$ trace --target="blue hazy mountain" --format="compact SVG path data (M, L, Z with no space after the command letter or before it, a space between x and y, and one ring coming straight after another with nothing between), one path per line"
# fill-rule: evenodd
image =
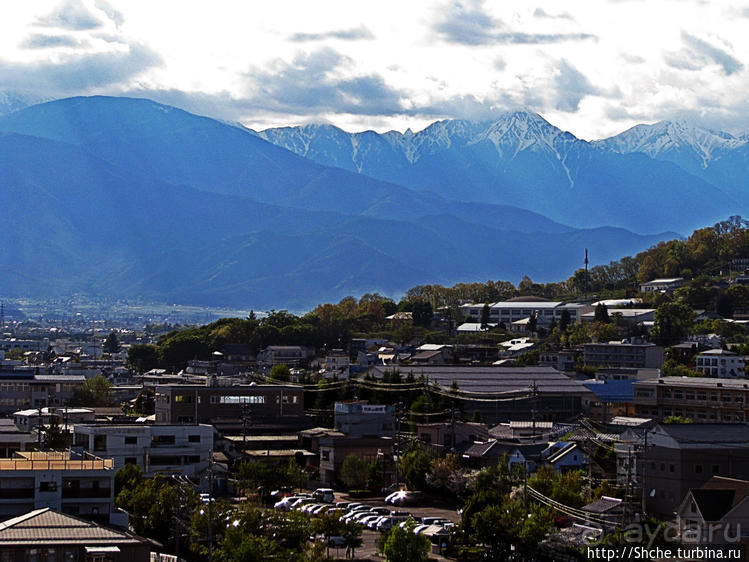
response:
M493 122L440 121L419 132L348 133L330 125L312 125L264 130L258 134L263 138L322 164L336 166L386 181L394 181L411 188L467 201L508 204L532 210L560 222L580 227L614 225L642 232L651 232L666 228L688 233L694 229L740 211L744 200L737 200L734 191L712 183L671 162L654 159L643 153L606 150L599 144L586 142L553 126L534 112L510 112Z
M600 264L646 248L670 234L642 236L620 228L573 229L532 212L506 206L461 202L313 162L272 144L245 129L144 100L109 98L73 98L33 106L0 118L0 176L0 204L3 208L5 241L0 247L0 294L11 296L61 295L76 292L112 296L141 296L162 301L261 308L306 308L319 302L374 290L393 295L419 283L449 283L490 278L516 280L526 274L541 282L563 279L579 267L586 247Z
M741 204L743 210L749 206L749 135L736 136L728 133L694 125L682 120L658 122L652 125L638 125L618 135L595 143L599 147L608 151L621 154L644 154L656 160L674 163L686 171L719 187Z

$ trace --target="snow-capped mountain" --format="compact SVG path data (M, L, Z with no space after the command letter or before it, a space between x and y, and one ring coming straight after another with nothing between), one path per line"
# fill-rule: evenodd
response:
M664 121L649 125L638 125L620 134L605 140L597 141L593 144L621 153L641 152L647 154L653 158L665 158L671 153L691 153L701 159L703 168L707 168L710 161L742 146L747 143L747 139L734 136L728 133L695 126L681 120L679 121Z
M41 103L50 99L26 92L22 92L9 90L0 91L0 115L6 114L34 105Z
M657 160L670 162L718 187L746 207L749 201L749 135L738 136L698 126L682 121L664 121L649 125L638 125L618 135L593 143L599 148L621 154L643 153Z
M672 166L670 158L660 158L642 150L627 150L626 146L641 146L633 136L629 142L620 139L619 150L601 143L588 143L556 127L537 114L524 111L507 112L494 121L476 122L461 120L439 121L419 132L349 133L330 125L313 125L266 130L259 133L262 138L321 164L335 166L383 180L465 201L509 204L534 210L558 221L577 226L611 224L643 232L664 227L687 233L691 231L690 225L718 220L741 211L735 197L725 194L720 183L715 184L683 166ZM715 153L717 141L710 145L708 135L698 137L703 154L711 145ZM667 206L675 212L664 218L663 208Z

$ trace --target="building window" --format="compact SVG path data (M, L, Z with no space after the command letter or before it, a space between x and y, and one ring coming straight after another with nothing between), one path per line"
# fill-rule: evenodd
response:
M125 464L131 464L135 465L137 464L137 460L136 457L126 457L125 460Z
M675 467L674 464L669 464L669 472L673 473L675 471Z
M94 435L94 451L105 451L107 447L107 435Z
M137 437L135 436L126 436L124 439L125 444L128 445L136 445L137 443Z
M175 395L174 400L175 403L186 403L190 404L193 403L193 397L192 395L188 395L178 394L179 395Z
M193 443L198 443L202 440L201 439L200 435L189 435L188 438L188 442Z
M703 466L700 464L696 464L694 468L695 473L700 474L703 472Z
M322 460L327 461L329 461L330 455L330 451L328 450L322 450L321 453Z
M57 483L53 481L41 481L39 487L39 491L42 492L53 492L57 491Z
M172 445L175 443L175 435L153 435L151 440L152 444L161 445L169 444Z
M717 464L713 465L712 466L712 473L715 474L720 474L720 466Z

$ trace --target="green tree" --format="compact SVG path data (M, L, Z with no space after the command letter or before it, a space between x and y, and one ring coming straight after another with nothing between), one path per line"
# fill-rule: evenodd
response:
M570 312L565 308L560 315L559 328L560 332L565 332L567 328L571 323L571 317Z
M133 490L139 486L143 480L143 475L141 469L136 465L132 463L126 463L124 467L118 470L115 474L115 485L114 496L117 497L123 489Z
M482 330L486 330L489 328L490 316L490 308L488 304L484 304L481 311L480 326Z
M415 326L430 327L433 317L433 310L430 302L422 300L417 300L412 303L412 313L413 323Z
M431 545L429 539L423 535L412 533L417 524L413 519L409 519L403 527L395 526L388 532L382 550L385 557L388 562L418 562L427 560Z
M678 343L689 334L694 322L696 314L689 306L677 301L663 303L657 308L654 317L654 323L651 334L658 345L670 346Z
M269 380L276 381L287 382L291 380L291 375L290 370L288 366L284 364L277 364L272 367L270 373Z
M47 449L63 449L69 446L70 442L70 434L63 431L55 417L54 416L44 431L44 444Z
M95 377L88 379L75 389L69 402L71 406L97 407L106 406L112 406L113 400L111 391L113 384L101 375L96 375Z
M349 454L344 460L341 470L341 477L344 483L351 489L361 489L366 485L367 479L367 464L362 458L354 454Z
M147 372L158 367L159 363L159 358L157 346L150 344L136 344L131 346L128 350L126 361L128 367L134 370L140 374Z
M605 304L599 303L596 307L594 313L594 321L602 323L609 323L611 320L609 316L608 310Z
M399 460L399 467L401 475L412 488L423 491L426 487L426 475L430 468L431 462L435 457L434 453L419 444L414 444Z
M114 354L119 352L120 348L120 343L117 334L113 330L106 338L103 345L103 350L105 353Z

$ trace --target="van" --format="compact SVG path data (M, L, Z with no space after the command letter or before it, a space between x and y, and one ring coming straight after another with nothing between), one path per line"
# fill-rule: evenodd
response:
M329 488L317 488L313 494L313 497L317 500L322 502L331 503L333 502L335 498L334 494L334 490Z

